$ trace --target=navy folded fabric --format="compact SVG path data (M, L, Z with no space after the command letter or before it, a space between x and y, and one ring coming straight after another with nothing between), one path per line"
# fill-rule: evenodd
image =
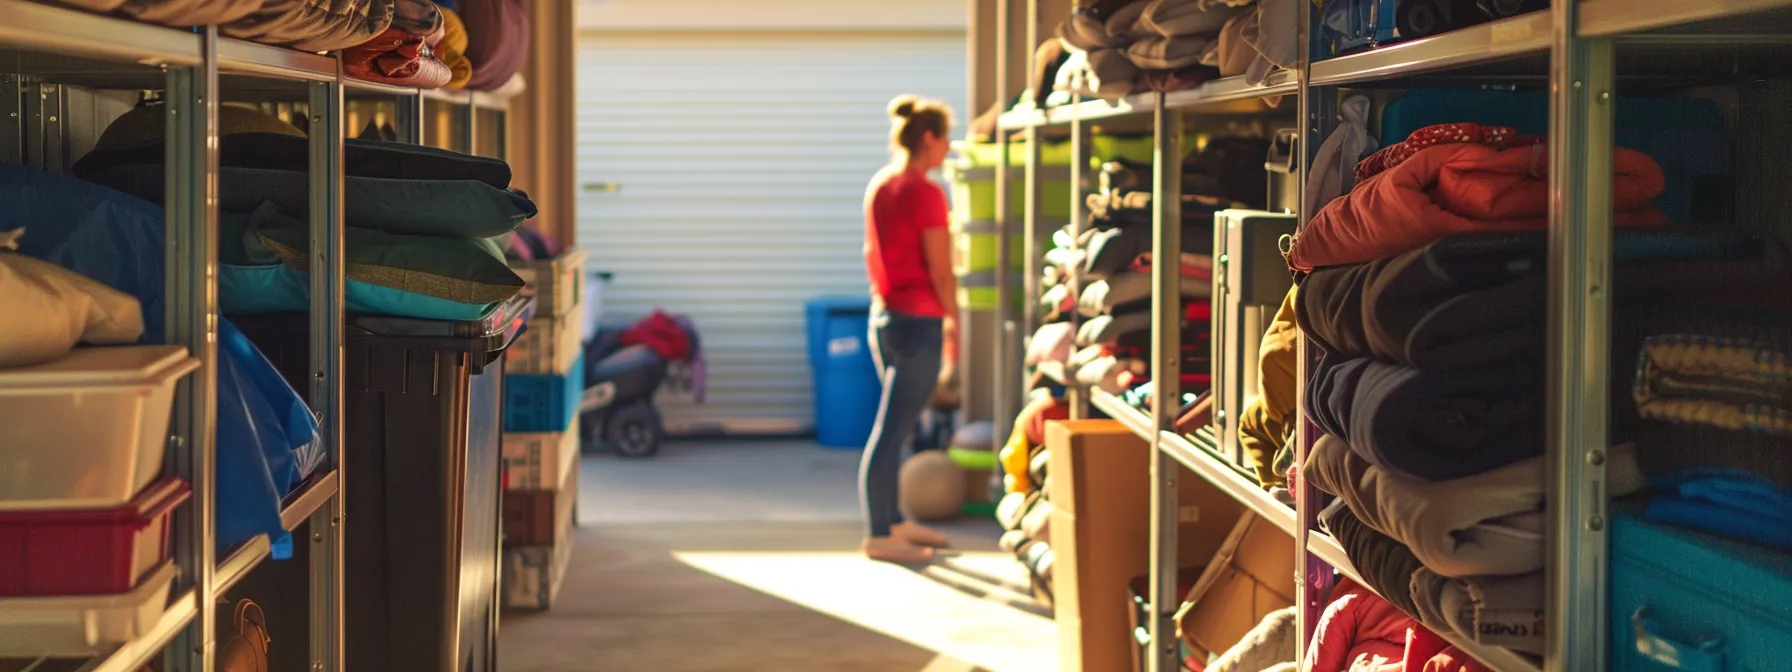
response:
M1546 235L1540 232L1497 232L1452 236L1398 256L1360 264L1315 269L1302 282L1295 306L1301 329L1324 351L1401 363L1425 370L1454 370L1487 366L1531 358L1541 365L1546 317ZM1683 285L1724 264L1663 263L1685 259L1733 259L1757 248L1744 239L1664 233L1618 235L1614 240L1614 258L1623 263L1614 269L1614 285L1622 304L1638 314L1655 311L1629 303L1628 298L1659 299L1661 289Z
M1305 391L1304 403L1309 417L1326 432L1342 438L1367 461L1394 473L1427 480L1444 480L1476 474L1543 453L1544 389L1541 372L1532 367L1506 367L1438 373L1366 359L1343 360L1338 354L1324 354Z
M1728 537L1776 548L1792 550L1792 525L1783 517L1764 515L1756 511L1728 506L1707 500L1676 496L1662 496L1652 500L1644 512L1644 520L1686 528L1719 536Z

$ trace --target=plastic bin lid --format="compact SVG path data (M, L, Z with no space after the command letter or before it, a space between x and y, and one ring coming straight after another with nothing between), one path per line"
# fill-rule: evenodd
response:
M166 596L169 588L180 572L174 560L167 560L145 575L130 592L102 595L41 596L0 598L0 628L22 624L31 625L42 623L47 616L59 622L85 616L86 611L134 609L161 595Z
M148 485L128 502L118 507L94 509L31 509L0 511L0 525L129 525L134 529L142 529L189 498L192 490L186 481L176 476L166 476Z
M62 358L48 363L11 369L0 369L0 393L34 391L47 387L104 387L156 385L168 374L182 375L198 366L198 361L188 357L185 346L165 345L143 346L78 347Z

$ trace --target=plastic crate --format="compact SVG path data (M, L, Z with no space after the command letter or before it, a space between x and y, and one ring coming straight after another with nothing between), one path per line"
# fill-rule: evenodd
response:
M587 260L587 253L578 247L564 251L553 259L524 262L511 262L512 270L527 283L521 296L536 298L537 314L558 317L575 313L582 304L586 287L585 269Z
M565 430L576 418L585 380L584 360L581 352L569 373L554 374L510 375L504 379L503 426L505 432L540 432Z
M169 514L192 494L188 483L176 477L166 477L142 491L133 501L122 507L99 509L0 512L0 597L110 594L129 592L148 572L168 559Z
M995 219L995 168L986 166L948 165L945 173L951 189L952 212L955 218L967 222L991 221ZM1068 166L1048 166L1041 170L1039 183L1040 195L1039 217L1061 221L1068 219L1070 208L1071 188ZM1026 198L1024 168L1010 168L1009 197L1011 217L1018 220L1025 211Z
M538 315L528 322L527 327L517 341L507 350L507 375L564 374L574 370L574 366L582 352L583 312L576 311L558 316Z
M0 468L0 510L94 509L124 506L161 474L175 383L200 365L182 346L126 346L97 348L81 347L54 362L0 371L0 446L6 446L5 468Z
M180 570L171 562L165 562L131 590L115 594L51 597L0 598L0 657L34 658L43 657L84 657L107 652L112 648L146 635L166 611L171 586Z
M558 488L567 472L577 469L580 452L580 434L575 422L565 430L557 432L507 433L503 435L502 452L505 470L505 486L507 490L541 490Z

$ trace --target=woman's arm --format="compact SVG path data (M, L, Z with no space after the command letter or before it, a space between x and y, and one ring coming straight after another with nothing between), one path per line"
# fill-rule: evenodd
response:
M957 318L959 314L956 279L952 266L952 243L950 230L946 227L930 227L922 230L922 242L925 261L932 286L944 311L944 336L946 341L955 343L957 339ZM947 347L948 352L955 351L953 347Z

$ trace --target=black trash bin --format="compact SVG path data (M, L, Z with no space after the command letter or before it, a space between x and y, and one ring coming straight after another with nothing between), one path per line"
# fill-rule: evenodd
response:
M345 463L345 647L348 669L435 672L495 671L499 577L503 355L534 311L533 298L517 298L477 322L448 322L372 316L351 316L346 329L344 397ZM231 317L301 394L309 395L309 335L305 314ZM296 626L307 621L302 600L294 613L268 617L295 625L283 638L299 657L305 648Z

